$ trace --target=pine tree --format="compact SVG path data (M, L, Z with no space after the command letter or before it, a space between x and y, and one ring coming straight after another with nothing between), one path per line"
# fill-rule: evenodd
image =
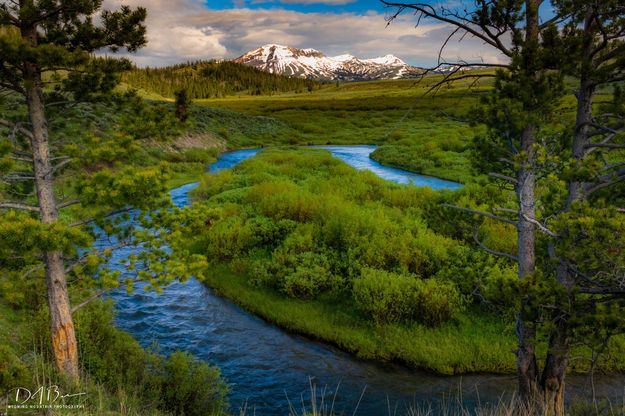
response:
M0 26L7 28L0 38L0 87L24 98L28 111L27 122L2 118L0 124L11 131L11 136L24 138L26 143L16 139L5 148L11 160L32 166L32 174L22 175L24 179L33 179L36 188L35 204L18 203L7 201L0 203L2 210L17 210L38 214L40 223L48 230L58 227L60 209L78 202L73 200L59 201L54 188L55 175L72 161L68 158L54 155L55 149L50 140L48 113L53 102L46 103L46 87L53 83L57 71L64 71L65 77L55 83L56 97L71 101L83 100L111 90L115 84L114 70L126 65L121 62L92 58L91 53L104 47L114 51L124 48L132 52L145 44L145 8L133 10L125 6L117 11L102 11L100 24L93 23L93 17L101 8L102 0L22 0L18 2L1 2L0 7ZM80 379L76 340L67 286L66 269L62 248L51 246L43 248L52 341L52 349L57 367L63 373L75 380Z
M175 96L176 116L179 120L183 122L188 119L188 109L190 102L188 95L187 89L183 89L175 92Z
M625 181L623 146L623 99L618 83L625 80L625 28L622 1L565 0L552 2L556 16L545 22L539 23L541 0L497 1L477 0L475 7L462 11L420 3L383 3L400 8L416 10L418 16L451 24L455 29L451 35L466 33L478 38L509 58L508 64L462 62L434 88L461 79L495 77L494 88L485 100L478 118L489 127L489 133L475 140L476 167L515 192L517 209L493 207L493 213L481 212L462 207L452 207L515 226L518 238L516 254L493 251L479 241L476 229L475 241L491 254L508 258L518 264L517 369L520 406L538 413L562 415L564 411L564 382L571 346L576 342L603 349L611 336L625 331L622 312L624 306L625 224L615 205L617 199L605 190ZM564 92L564 78L567 74L576 80L577 113L574 122L559 118L558 104ZM592 102L599 86L612 87L613 99L598 116ZM460 72L466 65L498 68L496 73ZM546 338L544 367L539 369L537 351ZM568 193L562 195L563 184Z

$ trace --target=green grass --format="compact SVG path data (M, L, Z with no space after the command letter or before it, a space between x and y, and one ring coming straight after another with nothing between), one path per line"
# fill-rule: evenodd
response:
M179 187L190 183L197 182L201 176L205 173L207 167L203 164L189 164L189 166L185 166L184 170L178 172L174 172L172 176L167 183L167 188L171 189Z
M400 324L375 326L354 310L350 300L338 299L328 296L315 300L306 301L289 298L273 290L249 284L249 277L225 267L219 267L212 270L201 280L219 295L231 300L248 311L285 330L331 344L360 358L369 360L398 362L414 368L445 375L473 373L489 373L512 374L516 371L514 350L516 346L513 321L501 318L491 313L472 308L456 320L437 328L430 328L419 324L405 325ZM610 341L608 351L601 356L595 369L596 373L612 374L625 372L625 336L615 336ZM576 374L588 374L590 364L585 360L573 359L569 372ZM590 351L579 346L572 353L573 357L589 356Z
M471 179L468 147L474 134L482 132L484 128L470 126L464 119L471 108L478 104L479 97L487 90L485 86L469 88L468 84L458 84L425 96L428 89L438 77L432 77L418 83L413 80L387 81L328 85L311 93L252 97L234 97L196 101L197 107L208 107L212 110L202 110L196 114L196 121L220 119L216 125L206 124L197 127L221 132L231 148L296 144L376 144L382 147L371 156L382 163L429 175L465 182ZM211 111L219 113L217 117L206 117Z
M356 312L350 300L329 297L308 301L287 298L272 290L250 285L247 277L225 268L218 268L207 275L202 281L220 295L232 300L247 310L290 332L301 334L330 343L363 359L400 362L410 366L442 374L458 374L475 372L514 373L514 357L512 353L515 344L512 325L486 313L473 310L460 317L458 321L449 323L437 328L429 328L418 324L376 326Z

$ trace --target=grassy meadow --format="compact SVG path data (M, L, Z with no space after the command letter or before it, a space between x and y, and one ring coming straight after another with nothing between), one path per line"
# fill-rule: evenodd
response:
M457 83L426 94L440 76L433 76L420 81L408 80L329 84L323 84L320 89L310 92L288 93L259 96L240 95L214 99L194 100L190 133L209 133L224 141L229 149L283 145L334 144L375 144L380 146L371 157L381 163L424 174L462 182L468 181L472 176L468 149L474 135L482 131L482 127L470 125L466 119L468 112L476 106L487 85L477 86L466 83Z

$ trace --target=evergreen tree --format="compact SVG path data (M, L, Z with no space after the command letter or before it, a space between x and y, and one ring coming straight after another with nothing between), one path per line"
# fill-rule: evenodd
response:
M188 109L190 102L186 88L175 92L175 104L176 108L175 112L178 119L183 122L188 119Z
M624 304L625 230L623 215L614 208L617 199L612 191L625 180L625 156L623 140L625 113L624 98L619 83L625 79L625 6L618 0L596 1L565 0L554 2L557 17L564 20L562 47L564 72L578 80L575 92L577 104L575 120L564 132L564 137L556 157L558 175L567 190L546 213L556 230L549 237L547 258L555 276L554 296L544 314L548 319L548 348L541 383L551 407L547 413L563 414L565 377L572 345L581 342L599 350L605 347L611 335L623 332L625 324L619 318L623 313ZM601 87L609 87L613 94L611 102L593 105Z
M457 29L451 35L464 32L477 37L509 58L509 64L462 63L433 88L455 80L495 76L495 87L484 103L479 119L489 127L489 133L475 140L476 166L515 191L517 210L493 207L493 213L479 212L462 207L454 207L515 226L518 238L516 254L496 252L479 243L477 229L474 238L482 248L495 255L507 257L517 263L519 272L517 333L518 337L517 366L520 406L549 414L564 414L564 381L571 345L577 341L594 347L605 346L611 335L622 332L623 276L625 261L623 220L614 205L617 199L601 192L625 180L622 146L623 110L619 82L624 80L624 9L621 1L566 0L553 2L555 17L543 23L539 23L541 0L513 1L477 1L476 7L462 12L445 7L435 7L425 4L384 3L400 9L415 9L418 15L451 24ZM562 95L565 74L577 79L577 113L574 121L559 120L557 106ZM614 100L600 116L594 116L592 100L598 86L613 85ZM462 68L473 65L500 68L495 74L461 73ZM537 349L544 339L547 352L542 370L538 366ZM565 196L560 191L563 185L569 190Z
M104 261L111 256L112 248L93 247L93 229L89 226L94 222L118 240L117 246L142 241L155 249L139 258L128 258L129 273L136 261L154 265L155 271L139 270L135 276L150 281L149 287L157 288L162 279L187 276L185 263L192 264L193 260L171 261L153 236L158 230L147 225L142 231L124 228L124 216L107 218L107 214L118 209L127 212L129 204L141 209L167 205L166 168L161 166L142 168L132 165L132 158L139 150L138 140L166 138L176 133L175 117L157 106L150 106L131 93L121 95L114 93L120 71L130 68L129 61L97 58L92 53L104 49L134 51L145 44L145 9L123 7L116 11L102 10L98 24L92 20L100 11L102 0L24 0L19 2L0 2L0 79L2 114L0 121L0 195L6 200L0 201L1 261L3 268L16 271L28 269L23 275L28 276L44 268L51 329L51 348L58 370L75 380L79 380L79 365L72 313L112 288L124 283L131 290L132 282L128 277L102 268ZM85 299L84 290L80 292L83 301L71 306L68 275L72 284L92 293ZM71 209L81 220L70 223L59 217L61 209ZM106 128L112 121L99 118L113 117L115 126ZM108 112L93 110L99 106L109 108ZM177 269L176 273L168 274L168 268ZM110 106L116 109L114 116L110 115ZM72 130L71 123L81 126ZM93 294L94 287L101 289Z
M175 97L178 90L187 90L190 99L200 99L220 97L237 94L258 95L280 92L291 92L306 89L311 91L320 84L308 80L272 74L234 62L226 61L221 62L207 61L200 61L160 68L135 68L123 74L123 81L136 88L155 93L165 97Z

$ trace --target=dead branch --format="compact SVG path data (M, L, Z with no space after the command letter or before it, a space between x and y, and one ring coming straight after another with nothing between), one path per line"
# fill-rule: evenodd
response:
M461 207L450 204L445 203L441 206L471 213L489 218L516 226L516 222L499 216L479 211L468 208Z

